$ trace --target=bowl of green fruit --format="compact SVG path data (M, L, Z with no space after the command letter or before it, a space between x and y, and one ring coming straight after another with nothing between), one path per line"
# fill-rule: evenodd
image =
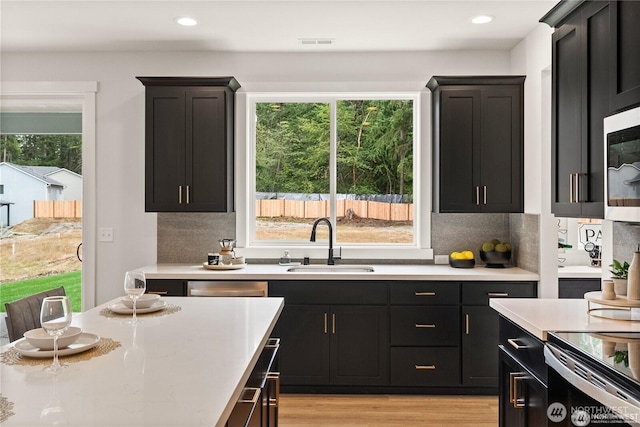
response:
M505 264L509 263L511 259L511 244L508 242L501 242L497 239L493 239L484 243L483 243L479 251L481 260L485 262L487 268L504 268Z

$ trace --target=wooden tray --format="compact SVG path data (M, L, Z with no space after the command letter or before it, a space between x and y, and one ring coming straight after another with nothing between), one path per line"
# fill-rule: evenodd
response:
M210 265L206 262L202 264L204 268L210 270L236 270L245 268L246 264L247 263L242 264L220 265Z

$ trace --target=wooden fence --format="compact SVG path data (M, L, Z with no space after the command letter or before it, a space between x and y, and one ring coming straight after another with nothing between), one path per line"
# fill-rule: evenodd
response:
M401 203L391 203L370 201L352 200L337 200L336 213L336 217L344 217L349 209L358 217L394 221L409 221L413 220L413 204ZM283 217L306 218L310 219L329 216L329 201L303 201L280 199L275 200L256 200L256 217Z
M64 200L62 201L34 201L34 218L82 218L82 201L76 200Z

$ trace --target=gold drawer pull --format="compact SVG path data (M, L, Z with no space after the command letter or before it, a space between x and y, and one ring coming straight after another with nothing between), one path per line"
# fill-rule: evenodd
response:
M436 368L436 366L434 365L415 365L415 369L418 370L435 370Z
M437 294L434 292L415 292L415 296L434 296Z
M149 294L166 295L168 295L168 291L148 291Z
M504 292L487 292L487 296L492 297L508 297L509 295L508 293Z
M507 342L513 347L517 350L530 348L531 347L517 342L518 339L513 339L509 338L511 339L507 339Z
M244 388L243 393L242 397L237 401L240 403L246 403L255 404L258 400L261 392L261 388ZM247 396L251 396L250 398L247 398ZM253 393L252 397L250 393Z
M415 326L417 328L434 328L437 326L434 324L420 324L416 323Z
M265 346L265 349L275 349L279 348L280 342L280 338L269 338Z

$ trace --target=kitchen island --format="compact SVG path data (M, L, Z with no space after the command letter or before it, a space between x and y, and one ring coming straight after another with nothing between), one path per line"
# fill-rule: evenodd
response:
M1 360L1 396L11 408L12 414L1 425L8 426L68 425L73 426L224 426L242 392L283 308L283 300L279 298L181 298L171 298L166 311L139 315L143 322L135 326L125 323L126 318L111 316L106 303L74 317L72 324L111 342L110 350L91 357L73 359L59 375L46 374L42 365L33 364L34 359L23 358L18 364L4 356ZM13 343L1 347L2 356L13 351Z

